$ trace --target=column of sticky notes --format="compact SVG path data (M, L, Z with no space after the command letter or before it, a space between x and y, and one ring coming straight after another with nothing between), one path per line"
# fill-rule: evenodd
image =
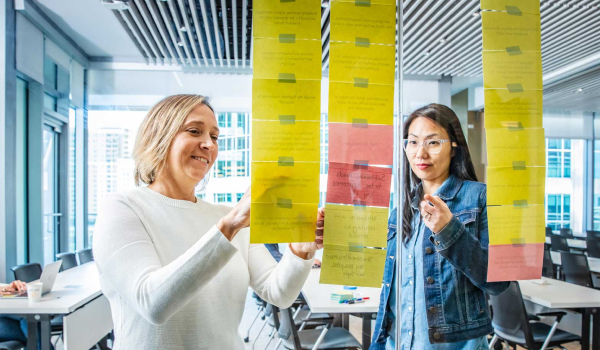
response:
M541 274L545 236L544 226L545 160L545 142L542 124L542 78L540 5L539 0L481 0L483 39L483 61L485 105L485 122L488 166L487 171L487 205L489 241L488 281L502 281L540 278Z
M329 103L329 165L326 202L323 263L320 283L380 287L386 255L387 237L387 223L393 160L393 111L395 56L396 5L394 0L332 0L330 4Z
M321 11L320 0L258 0L253 3L253 35L254 39L253 58L252 118L251 220L251 243L307 242L315 240L315 226L319 199L321 51L321 34L320 27Z

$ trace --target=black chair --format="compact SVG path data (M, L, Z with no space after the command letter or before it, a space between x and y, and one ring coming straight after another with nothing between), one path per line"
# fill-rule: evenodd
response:
M560 231L560 236L563 237L571 239L575 238L574 237L572 230L573 229L567 228L561 228Z
M77 253L79 260L79 265L82 265L89 262L94 261L92 249L85 249L83 250L77 251Z
M589 257L598 258L600 258L600 240L592 239L588 237L586 241L587 251Z
M552 236L551 237L551 250L561 252L570 252L570 251L566 238L560 236L554 235Z
M64 253L61 253L56 255L57 260L62 260L61 268L60 271L64 271L74 267L78 266L76 254L72 252L68 252Z
M586 231L587 237L586 235L587 239L589 239L600 240L600 231Z
M545 236L547 237L551 237L553 235L552 228L550 227L546 227L545 230Z
M583 286L592 288L593 287L591 279L589 267L586 255L581 254L561 252L561 262L563 274L565 281L571 283Z
M0 342L0 350L20 350L25 348L25 344L22 343L18 341L8 341L4 342Z
M554 267L554 265L552 261L550 251L548 250L544 250L543 265L542 276L550 278L556 278L556 273Z
M13 271L15 280L20 280L27 283L37 280L41 277L42 272L42 268L40 264L36 263L30 263L26 264L20 265L10 268Z
M361 349L361 345L352 335L348 330L340 327L335 327L331 328L327 325L324 329L302 330L300 331L296 329L291 309L280 309L281 315L280 325L278 333L284 347L288 349L298 350L311 349L315 346L320 337L322 332L326 332L324 336L318 345L317 349L326 349L330 350L339 349Z
M557 327L561 320L566 314L566 312L550 312L540 313L528 317L519 286L517 282L511 282L509 288L501 294L496 296L490 295L490 300L493 313L492 325L494 328L494 335L490 344L489 349L493 348L498 339L530 349L535 350L551 347L559 346L565 343L576 341L581 341L581 337L574 334L557 329ZM540 322L540 316L556 318L552 326Z

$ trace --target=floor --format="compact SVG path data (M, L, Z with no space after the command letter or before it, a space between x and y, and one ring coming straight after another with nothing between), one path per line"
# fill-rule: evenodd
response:
M255 322L250 331L249 342L244 344L247 350L263 350L269 341L270 328L267 324L259 335L259 332L264 322L258 317ZM239 330L240 335L242 339L246 336L246 332L248 328L257 314L258 310L253 298L251 296L251 292L249 292L247 296L246 305ZM362 321L356 317L350 316L350 331L357 340L361 341ZM580 344L573 343L565 346L568 350L577 350L581 349ZM273 350L277 341L277 333L274 338L270 343L268 349ZM56 350L63 350L62 342L58 342ZM284 350L283 345L278 348Z

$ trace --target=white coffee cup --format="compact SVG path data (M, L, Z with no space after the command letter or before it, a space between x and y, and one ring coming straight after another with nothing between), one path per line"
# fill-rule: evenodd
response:
M37 302L41 301L42 296L43 284L42 282L36 282L38 281L34 282L27 283L27 288L28 298L29 302Z

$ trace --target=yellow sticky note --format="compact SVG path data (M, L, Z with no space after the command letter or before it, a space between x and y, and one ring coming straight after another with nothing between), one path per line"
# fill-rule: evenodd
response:
M369 287L381 287L387 252L385 249L364 248L354 248L346 246L332 245L326 245L323 252L320 283Z
M487 167L487 205L515 205L527 203L528 205L539 204L544 204L545 186L545 179L546 167L528 167L521 169L510 167Z
M372 124L393 125L394 85L381 85L371 84L366 87L357 86L353 83L335 82L330 82L329 87L329 108L328 121L340 123L365 123Z
M538 128L543 126L542 118L543 114L543 92L540 90L531 90L519 92L511 92L506 89L486 89L484 93L485 99L485 109L484 120L485 128L517 127L532 128Z
M325 211L327 217L325 221L324 234L324 244L342 245L366 247L387 247L387 236L388 208L342 205L326 204Z
M540 15L526 14L519 16L510 15L506 12L493 12L485 11L481 13L482 19L483 50L495 50L506 51L510 54L517 55L523 51L541 51L541 28Z
M297 122L283 118L281 121L252 121L252 157L253 161L278 161L280 156L293 157L295 162L320 162L320 122L316 121L299 121Z
M484 88L505 89L514 92L519 92L525 90L540 90L543 88L542 77L542 69L541 52L524 52L518 55L511 55L505 51L482 51L483 60Z
M277 80L273 79L253 79L252 96L252 120L274 120L278 121L284 118L292 118L297 121L320 121L321 116L320 112L321 82L318 80L299 80L294 83L281 83Z
M534 243L545 243L545 214L543 205L530 205L528 206L488 206L487 211L488 219L489 245L518 245Z
M525 13L536 14L540 14L540 0L480 0L480 8L487 10L508 11L517 15L518 12Z
M356 42L364 44L382 44L395 45L396 21L396 9L395 5L372 4L368 7L357 5L360 3L354 2L345 2L331 1L330 24L330 41Z
M320 165L318 161L313 163L295 163L291 167L289 163L273 162L252 162L251 179L251 199L252 203L289 203L293 204L298 203L319 203L319 197Z
M372 84L381 84L394 85L395 59L395 46L382 45L357 46L353 43L330 42L330 73L329 77L331 82L348 82L353 83L358 86L366 86Z
M252 13L253 17L253 34L255 38L259 37L278 38L280 34L294 34L295 38L308 39L321 39L321 0L299 0L291 1L269 0L253 1Z
M489 167L538 166L545 166L546 162L545 141L543 128L529 129L510 129L506 128L494 129L485 129L486 136L487 162Z
M330 4L337 2L348 2L360 7L368 7L374 4L392 5L395 6L396 4L396 0L331 0ZM395 7L393 11L397 11Z
M311 40L297 39L292 42L282 41L278 39L258 38L254 39L253 64L253 79L277 79L279 82L291 84L299 80L311 79L316 80L321 80L321 57L322 51L321 44L321 40Z
M291 207L282 204L262 203L251 203L251 210L250 243L279 243L302 242L313 242L315 239L316 222L318 209L318 204L292 204Z

